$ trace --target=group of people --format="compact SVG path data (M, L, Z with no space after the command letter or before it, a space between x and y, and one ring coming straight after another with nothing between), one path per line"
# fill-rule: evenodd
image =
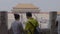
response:
M26 25L24 30L22 24L20 21L20 15L18 14L14 14L15 21L13 22L11 26L13 33L14 34L39 34L38 28L39 26L38 21L36 19L32 18L32 13L30 12L26 12L26 16L28 20L27 20L25 25Z

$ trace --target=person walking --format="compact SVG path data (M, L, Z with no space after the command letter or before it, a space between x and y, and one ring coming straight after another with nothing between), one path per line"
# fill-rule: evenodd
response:
M12 28L13 34L23 34L23 27L21 21L20 23L20 18L19 14L14 14L15 21L13 22L11 26Z
M36 27L40 26L39 25L37 20L33 18L32 19L32 14L29 12L27 12L26 15L27 19L28 19L26 23L25 30L26 30L26 34L37 34L39 33L35 33L37 32Z

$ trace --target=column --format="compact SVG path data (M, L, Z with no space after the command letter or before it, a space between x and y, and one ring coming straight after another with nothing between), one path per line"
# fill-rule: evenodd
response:
M55 12L53 11L54 12L50 12L50 23L51 27L50 30L50 34L57 34L53 31L55 31L55 26L57 14L56 10Z
M7 32L7 12L5 11L1 11L0 14L0 34L7 34L8 30Z

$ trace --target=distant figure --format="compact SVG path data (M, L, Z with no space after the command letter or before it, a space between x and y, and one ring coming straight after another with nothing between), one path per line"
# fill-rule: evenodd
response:
M19 14L14 14L15 21L11 24L13 25L11 26L14 34L23 34L23 28L22 23L18 20L20 20L20 18Z
M58 34L58 21L56 21L55 30L55 34Z
M56 26L58 30L57 29L58 34L60 34L60 16L57 16L56 22L57 20L56 24L57 22Z
M35 29L37 29L35 28L39 26L39 25L37 20L33 18L32 19L32 14L29 12L27 12L26 15L27 19L28 19L26 23L25 30L26 30L26 34L39 34L37 33L36 33Z

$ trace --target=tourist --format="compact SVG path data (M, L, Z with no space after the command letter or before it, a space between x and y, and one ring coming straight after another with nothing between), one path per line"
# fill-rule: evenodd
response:
M28 19L26 23L25 29L27 33L25 34L38 34L36 28L37 27L39 26L38 21L36 19L32 18L32 14L29 12L27 12L26 15L27 19Z
M23 29L21 21L20 23L20 18L19 14L14 14L15 21L13 22L11 26L14 34L23 34Z

